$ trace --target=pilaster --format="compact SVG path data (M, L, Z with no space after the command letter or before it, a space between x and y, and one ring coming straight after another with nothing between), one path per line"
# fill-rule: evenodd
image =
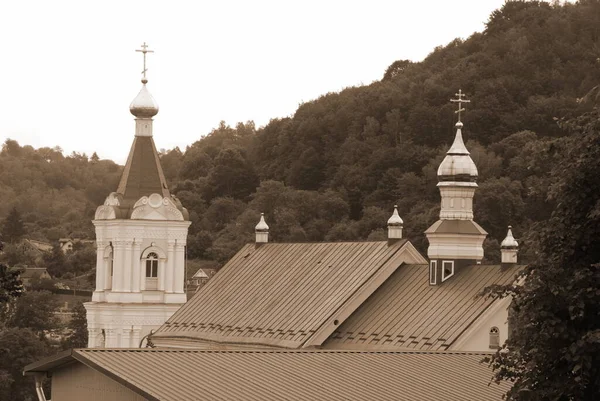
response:
M185 262L185 241L180 241L178 240L175 245L175 257L174 274L173 293L184 293L184 284Z
M132 285L132 292L141 292L141 286L142 276L140 270L142 270L141 261L141 241L138 239L134 241L132 251L133 252L132 259L132 276L133 280Z
M168 242L167 255L167 259L165 275L166 282L165 285L165 290L168 294L174 292L175 273L174 270L176 265L175 262L175 252L176 240L169 240Z

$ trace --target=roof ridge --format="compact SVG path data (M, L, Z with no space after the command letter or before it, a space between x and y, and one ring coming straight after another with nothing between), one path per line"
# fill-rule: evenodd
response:
M495 351L437 351L433 350L409 351L398 351L388 350L384 351L370 350L344 350L322 349L221 349L217 350L211 349L184 349L150 348L82 348L80 349L73 349L74 352L82 353L104 353L108 352L125 353L141 353L145 352L158 353L189 353L212 354L224 353L225 354L231 353L240 354L262 354L266 353L273 354L367 354L399 354L403 355L418 354L445 355L490 355L495 353Z

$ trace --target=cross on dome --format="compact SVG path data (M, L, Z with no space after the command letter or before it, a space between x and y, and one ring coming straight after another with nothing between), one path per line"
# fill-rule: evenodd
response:
M136 52L140 52L143 53L143 68L142 75L143 73L142 83L146 84L148 81L146 75L147 70L146 63L146 55L147 53L151 53L155 52L152 50L148 50L148 46L145 41L141 46L141 49L136 49Z
M458 121L460 124L461 120L461 112L466 110L466 109L462 107L462 103L470 103L470 100L463 99L464 95L465 97L466 95L462 93L461 89L459 89L458 93L454 94L459 98L457 99L450 99L451 102L458 103L458 110L455 111L456 114L458 114Z

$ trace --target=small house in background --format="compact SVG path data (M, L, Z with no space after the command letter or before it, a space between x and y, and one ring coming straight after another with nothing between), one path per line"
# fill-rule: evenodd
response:
M41 252L51 252L52 250L52 244L47 242L40 241L31 239L26 239L25 242L27 243L34 249Z
M30 282L34 277L38 277L40 279L52 279L48 272L46 268L36 267L24 267L20 276L21 279L25 287L29 286Z
M216 273L218 269L216 265L207 263L206 265L201 267L196 270L193 268L188 269L188 277L186 281L187 287L187 293L191 295L197 291L205 285ZM193 275L189 276L194 271Z
M59 244L63 253L67 254L66 253L73 250L74 246L78 244L94 244L94 240L90 240L75 238L60 238L59 240Z

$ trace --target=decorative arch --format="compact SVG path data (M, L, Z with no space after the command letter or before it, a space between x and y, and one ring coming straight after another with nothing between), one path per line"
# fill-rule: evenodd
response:
M152 245L144 249L140 255L142 264L142 272L144 279L144 284L143 288L146 290L154 290L161 289L162 285L158 282L163 282L164 278L165 265L167 256L164 250L152 243Z
M104 248L103 256L104 262L105 280L104 289L112 289L112 278L114 274L114 249L111 243Z
M143 250L140 256L140 259L146 259L148 255L148 254L153 253L157 254L159 259L167 259L167 255L165 251L161 248L153 244L152 245L148 247Z

